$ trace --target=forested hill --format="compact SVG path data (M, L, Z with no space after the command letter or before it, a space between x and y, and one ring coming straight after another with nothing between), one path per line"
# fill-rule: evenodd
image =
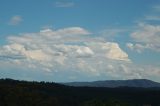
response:
M74 82L64 83L65 85L74 86L78 86L76 87L80 86L95 87L109 87L113 88L118 87L136 87L149 88L156 87L160 87L160 83L156 82L146 79L132 79L128 80L109 80L101 81L85 82Z
M33 82L21 81L9 79L1 79L0 82L0 106L159 106L160 104L159 97L160 99L160 90L157 88L142 88L120 87L116 88L96 87L74 87L66 86L59 84L55 83L37 82Z

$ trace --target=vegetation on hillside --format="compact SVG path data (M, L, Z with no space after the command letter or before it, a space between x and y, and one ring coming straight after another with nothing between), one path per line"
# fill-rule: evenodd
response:
M0 82L0 106L160 106L160 89L156 88L130 88L126 87L116 88L106 88L86 87L72 87L61 85L62 84L43 82L34 82L20 81L9 79L1 79Z

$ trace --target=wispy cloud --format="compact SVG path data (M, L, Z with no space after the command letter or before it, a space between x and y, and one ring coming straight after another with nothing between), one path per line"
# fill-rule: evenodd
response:
M141 53L145 50L143 49L147 49L148 48L146 44L145 46L143 45L138 43L134 44L132 43L127 43L126 45L130 50L135 51L139 53Z
M122 28L109 28L111 29L106 29L100 32L100 35L107 39L108 40L114 40L115 37L119 35L122 35L130 30Z
M160 21L160 16L152 15L148 16L147 17L146 15L145 20L150 20L153 21L151 20L156 21Z
M157 5L153 6L153 9L156 11L160 11L160 5Z
M56 3L55 1L55 5L54 3L55 7L62 7L63 8L72 7L76 4L73 2L61 1L57 1Z
M12 17L11 18L9 21L9 25L17 25L21 23L22 21L23 20L21 16L17 15L16 15Z
M133 50L135 50L139 52L143 51L145 49L149 49L155 51L160 52L160 35L159 37L160 33L160 25L154 25L150 24L140 23L137 28L138 29L132 32L134 33L131 33L131 38L133 38L136 44L135 45L130 43L126 45L128 46L126 47L128 47Z
M152 21L160 21L160 14L159 16L160 9L160 5L157 4L157 5L152 6L149 13L145 15L144 16L144 17L140 20L145 22Z

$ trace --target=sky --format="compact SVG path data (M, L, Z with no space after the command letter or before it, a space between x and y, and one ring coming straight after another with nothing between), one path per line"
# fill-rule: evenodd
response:
M76 81L114 80L139 79L149 79L155 81L160 82L160 0L92 0L0 0L0 78L10 78L22 80L37 81L69 82Z

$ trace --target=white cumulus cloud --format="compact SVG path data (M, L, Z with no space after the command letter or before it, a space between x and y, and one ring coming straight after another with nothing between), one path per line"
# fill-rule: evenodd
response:
M90 32L82 28L78 27L70 27L68 28L59 29L55 30L49 29L42 30L36 33L26 33L16 36L10 36L7 38L8 42L6 45L2 45L0 51L0 62L3 62L5 60L6 64L13 66L22 68L22 65L24 70L28 69L29 70L42 70L36 72L45 73L51 73L49 75L55 77L61 78L61 77L65 78L69 80L71 77L78 78L82 77L93 78L99 78L103 77L114 78L118 78L126 76L125 78L138 78L142 75L135 69L130 69L132 63L128 56L126 52L120 48L119 44L115 42L109 42L102 38L98 37L93 37Z

